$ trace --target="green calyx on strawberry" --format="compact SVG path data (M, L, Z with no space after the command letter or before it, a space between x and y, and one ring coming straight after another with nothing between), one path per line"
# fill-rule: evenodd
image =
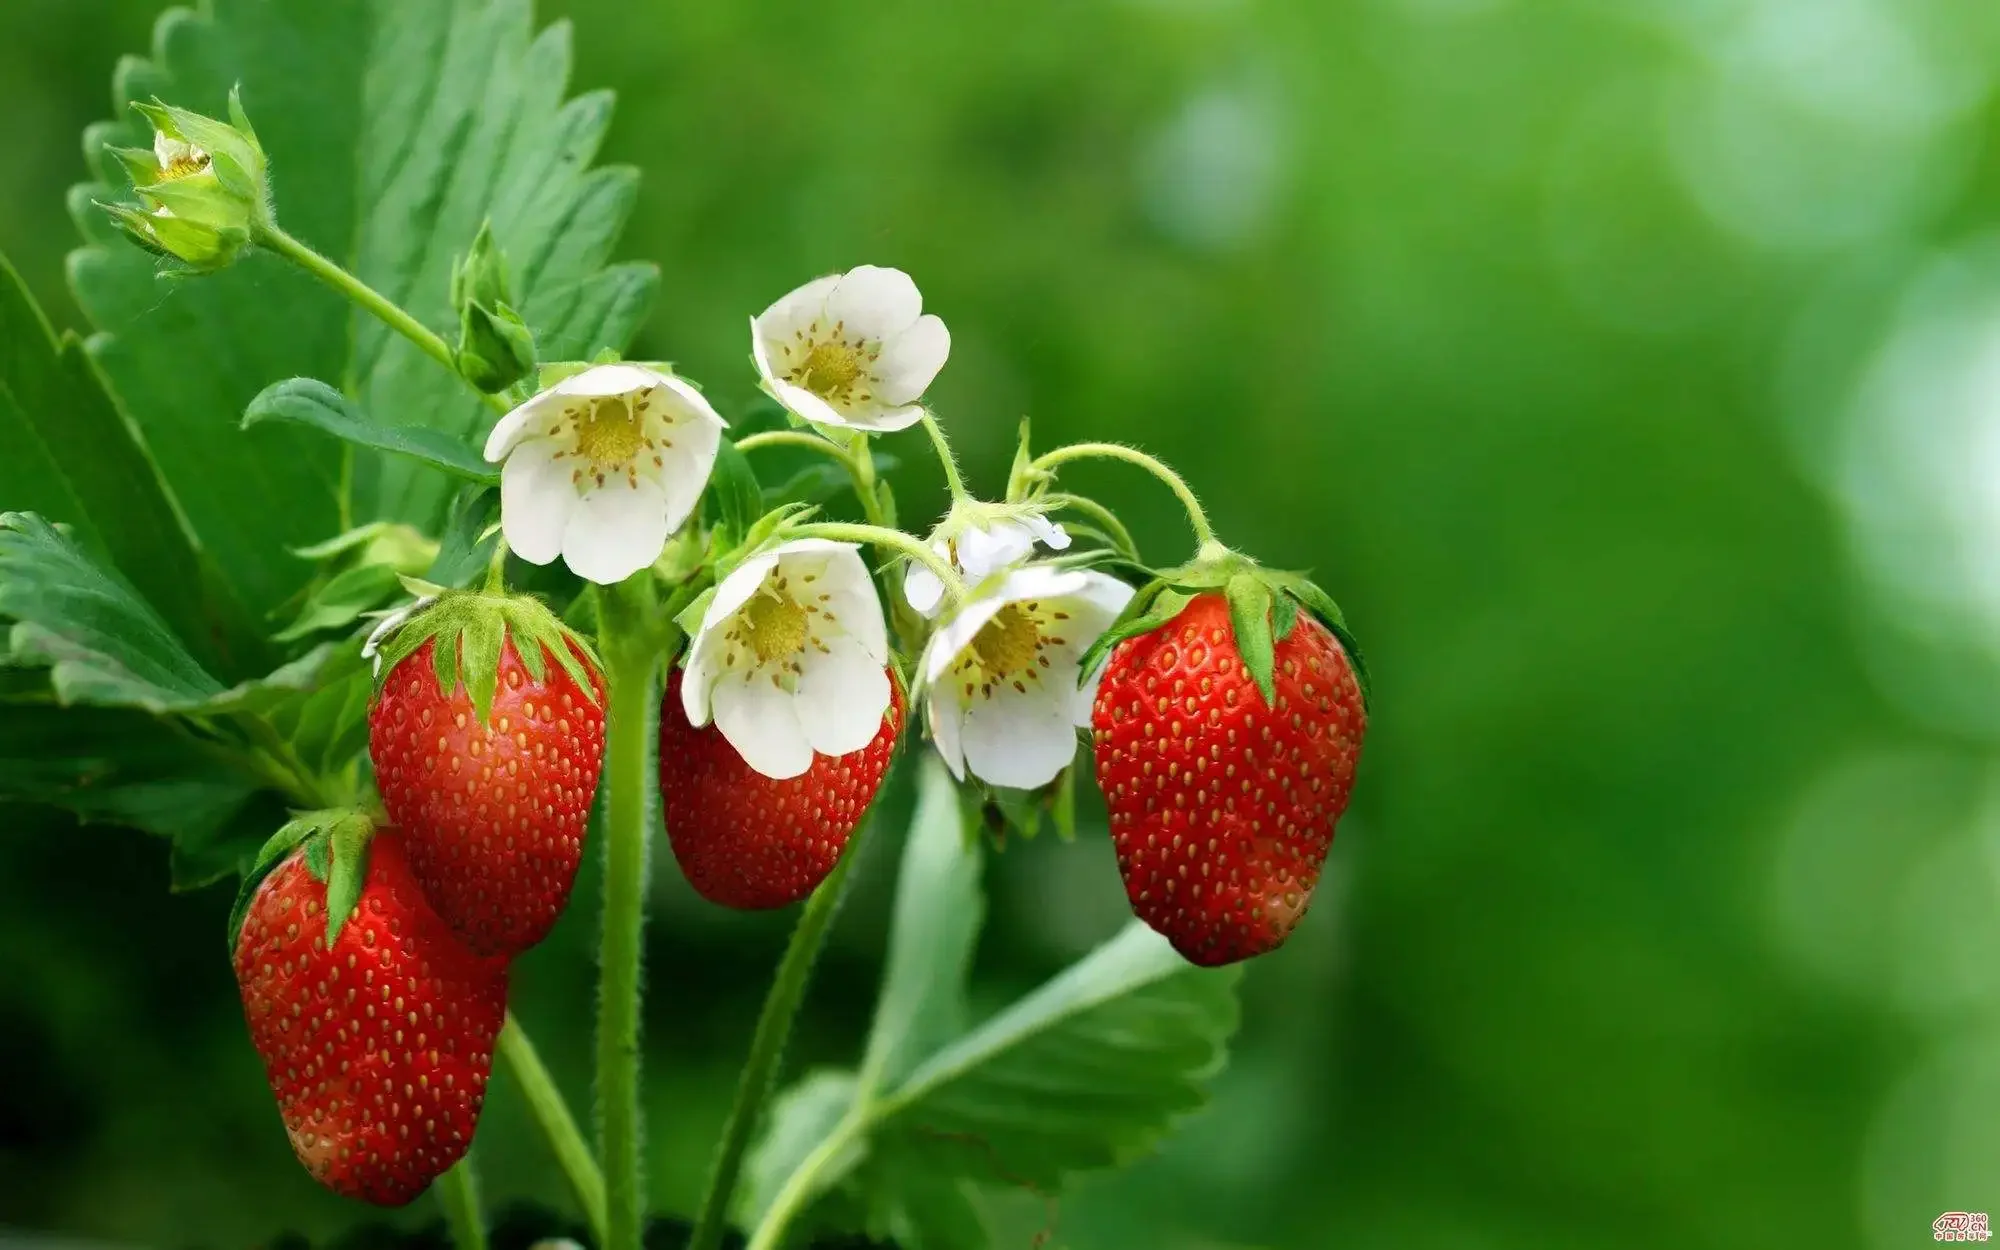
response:
M378 680L431 642L438 690L450 698L462 687L482 725L489 722L499 678L502 645L511 640L531 681L543 683L551 656L573 683L590 694L593 705L600 702L593 679L602 666L588 643L562 623L546 605L531 597L475 591L445 590L407 579L405 585L424 599L405 619L395 622L377 646Z
M1086 682L1106 655L1125 640L1152 632L1179 615L1198 595L1221 594L1227 600L1234 643L1266 704L1273 699L1274 646L1288 638L1303 612L1317 618L1339 641L1353 666L1365 708L1370 684L1362 654L1337 603L1303 573L1264 568L1249 557L1210 542L1190 563L1157 572L1135 595L1120 618L1086 652L1080 669Z
M1149 584L1083 661L1089 675L1104 656L1092 713L1094 758L1120 870L1133 911L1193 963L1217 966L1267 952L1282 944L1306 911L1353 783L1367 720L1366 685L1358 652L1333 602L1302 575L1270 571L1218 547Z
M588 646L536 600L485 593L446 592L395 628L381 645L382 668L369 718L369 751L389 821L404 831L411 868L439 915L478 953L517 955L544 939L565 908L579 867L590 808L601 775L604 738L604 691L599 665Z
M238 899L231 921L232 960L248 1028L295 1153L315 1179L338 1194L381 1205L407 1204L465 1154L477 1125L496 1041L506 1012L507 961L473 953L430 907L407 862L401 835L355 811L302 813L263 847Z

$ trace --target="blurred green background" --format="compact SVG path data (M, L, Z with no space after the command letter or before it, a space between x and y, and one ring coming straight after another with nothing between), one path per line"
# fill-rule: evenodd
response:
M1010 1203L1009 1244L1124 1250L1248 1247L1894 1247L1922 1243L1940 1210L2000 1207L2000 208L2000 11L1987 0L1042 0L993 4L575 0L541 7L577 23L578 87L615 86L621 106L607 156L646 171L624 254L662 264L661 298L641 344L734 401L751 394L744 318L808 276L866 261L907 268L953 330L954 356L932 394L980 488L999 490L1017 417L1033 413L1041 443L1085 437L1136 441L1189 471L1227 538L1274 564L1316 568L1370 648L1377 702L1360 784L1311 917L1285 949L1250 968L1243 1034L1214 1102L1156 1158L1044 1204ZM227 890L168 896L163 847L139 834L0 830L0 1226L138 1243L248 1246L287 1226L332 1233L364 1213L319 1191L291 1159L243 1029L221 942ZM650 948L649 1152L659 1208L690 1208L788 917L731 915L697 901L661 856ZM155 0L12 0L0 9L0 241L60 324L79 322L62 282L82 126L105 114L115 57L145 50ZM1124 902L1102 832L1009 848L977 977L994 1002L1034 983L1116 927ZM880 955L888 856L876 855L837 927L789 1066L849 1058L865 1026ZM593 898L518 968L518 1006L578 1106L586 1095ZM490 1195L561 1195L505 1077L480 1140ZM1111 467L1075 479L1117 505L1160 561L1187 541L1165 492ZM943 500L916 444L897 483L911 519Z

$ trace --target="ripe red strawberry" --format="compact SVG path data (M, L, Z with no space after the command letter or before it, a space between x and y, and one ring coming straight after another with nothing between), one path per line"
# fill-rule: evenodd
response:
M1347 804L1365 728L1363 696L1349 657L1327 626L1303 611L1274 649L1274 699L1268 705L1243 663L1223 593L1200 593L1167 623L1116 645L1102 677L1093 712L1095 762L1109 808L1111 836L1133 911L1194 964L1220 965L1263 953L1281 945L1308 906L1339 817Z
M317 1180L339 1194L390 1207L409 1202L464 1155L476 1126L506 1005L506 960L474 955L431 909L411 872L400 836L384 828L369 841L357 900L328 947L329 886L310 869L311 848L291 849L248 895L234 945L234 965L249 1029L297 1156Z
M715 903L745 910L781 907L807 897L831 871L884 779L905 717L904 695L892 671L890 707L875 738L861 750L837 757L817 756L805 773L780 781L752 770L714 725L696 728L688 721L679 693L682 674L676 669L669 677L660 723L660 783L670 844L684 874L698 892Z
M410 866L438 912L478 953L515 955L543 940L566 906L581 859L588 816L601 770L604 733L602 680L585 650L572 639L487 631L485 636L500 639L496 656L474 656L475 632L450 630L451 620L436 623L434 607L405 626L390 645L406 652L387 669L369 717L370 753L389 820L405 831ZM438 646L457 648L460 679L441 684L435 661ZM522 637L539 662L530 668L515 648Z

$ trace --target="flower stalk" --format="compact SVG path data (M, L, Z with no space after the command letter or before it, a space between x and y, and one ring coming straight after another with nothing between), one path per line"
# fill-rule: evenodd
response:
M640 1094L642 959L647 850L653 824L649 802L654 766L651 730L660 653L649 625L652 590L649 579L639 578L600 594L600 649L607 692L604 785L607 789L605 903L601 940L596 1093L600 1136L599 1159L605 1192L604 1250L640 1250L643 1239L645 1190L641 1156L642 1118Z

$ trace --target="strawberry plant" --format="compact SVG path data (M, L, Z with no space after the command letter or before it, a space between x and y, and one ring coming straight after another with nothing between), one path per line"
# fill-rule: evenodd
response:
M623 358L657 282L651 266L605 263L635 193L629 171L589 168L611 105L595 93L564 101L569 31L535 31L524 0L419 0L362 7L223 3L162 17L152 58L122 63L115 86L131 113L90 132L96 179L73 199L86 240L70 268L91 336L55 335L4 262L0 269L0 603L8 725L28 762L5 772L0 796L160 835L178 888L237 884L227 941L248 1029L293 1151L318 1182L360 1202L397 1206L434 1190L460 1247L483 1247L487 1222L473 1175L486 1082L496 1061L518 1079L595 1245L635 1250L643 1236L641 958L649 873L679 870L714 906L800 909L753 1034L689 1244L711 1250L734 1228L762 1250L829 1232L946 1249L986 1245L975 1191L1000 1184L1044 1192L1144 1154L1202 1101L1236 1023L1234 963L1280 948L1307 907L1352 785L1367 721L1365 671L1338 607L1303 574L1266 569L1222 543L1184 478L1137 447L1085 442L1036 453L1026 423L1000 498L972 494L925 392L950 357L951 333L905 272L866 264L804 283L750 319L749 357L763 402L727 413L668 363ZM988 856L1047 817L1069 834L1076 789L1095 778L1135 920L1021 1001L975 1018L968 991ZM901 851L884 982L863 1054L776 1090L784 1048L853 863L877 830L869 812L901 759L919 796ZM599 933L594 1109L574 1115L506 1002L510 973L563 918L584 855L605 863ZM1187 561L1149 568L1115 511L1059 482L1070 464L1121 461L1156 476L1184 505L1196 542ZM906 533L877 446L892 437L936 454L951 500L937 524ZM781 478L776 452L809 464Z

